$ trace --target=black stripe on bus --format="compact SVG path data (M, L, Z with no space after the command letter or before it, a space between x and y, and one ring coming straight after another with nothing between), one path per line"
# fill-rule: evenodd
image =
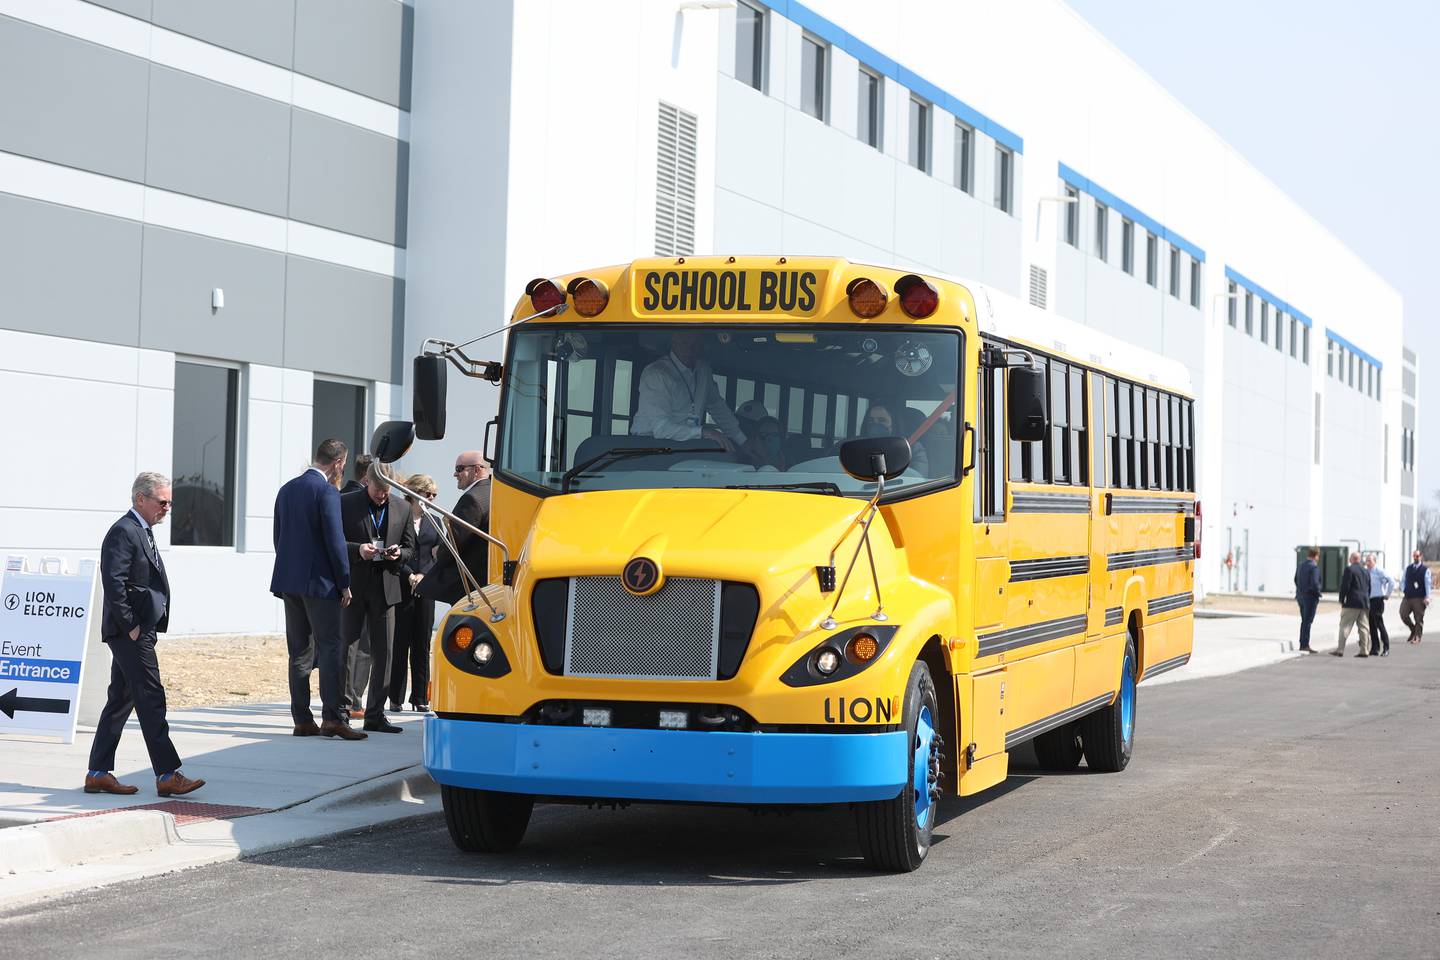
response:
M1012 494L1011 513L1090 513L1090 499L1087 493L1016 492Z
M1193 605L1193 593L1187 592L1154 599L1148 602L1147 607L1148 613L1151 615L1183 608Z
M1114 607L1105 609L1105 616L1104 625L1108 627L1118 625L1123 622L1124 616L1123 607Z
M1089 569L1089 556L1071 556L1016 560L1010 562L1010 583L1076 575L1087 573Z
M1083 614L1012 628L978 637L978 656L983 657L1014 649L1081 633L1085 630L1087 617Z
M1185 665L1191 657L1188 653L1181 656L1173 658L1155 665L1146 670L1142 682L1151 678Z
M1194 501L1188 499L1129 496L1112 494L1108 496L1110 514L1180 514L1193 517Z
M1006 734L1005 747L1008 750L1028 740L1109 705L1114 699L1114 692L1092 698L1092 699L1057 713L1033 722Z
M1184 562L1194 559L1194 547L1188 545L1183 547L1118 552L1107 555L1107 568L1111 570L1128 569L1146 566Z

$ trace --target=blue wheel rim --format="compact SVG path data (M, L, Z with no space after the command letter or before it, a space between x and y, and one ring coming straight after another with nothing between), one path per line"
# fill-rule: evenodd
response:
M933 803L931 799L932 785L930 756L935 733L931 711L928 706L922 706L917 721L914 753L913 758L913 787L917 828L924 830L932 811Z
M1133 657L1127 649L1124 661L1120 696L1121 730L1123 743L1128 747L1132 740L1134 725L1136 685L1135 680L1135 666Z

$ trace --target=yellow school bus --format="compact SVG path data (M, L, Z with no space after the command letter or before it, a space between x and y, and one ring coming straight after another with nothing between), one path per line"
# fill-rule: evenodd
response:
M445 364L500 385L499 416L486 435L493 461L488 584L452 608L435 632L432 715L425 719L424 764L441 787L450 836L463 850L503 851L521 842L535 801L674 801L756 806L849 804L866 861L880 869L914 870L926 856L941 796L974 794L1006 779L1010 752L1030 741L1043 768L1122 771L1133 753L1138 682L1186 663L1191 651L1194 566L1199 553L1193 408L1184 367L972 283L829 258L697 257L644 260L531 282L509 321L503 362L470 360L471 345L432 341L416 363L416 422L380 428L443 435ZM376 436L393 460L409 442Z

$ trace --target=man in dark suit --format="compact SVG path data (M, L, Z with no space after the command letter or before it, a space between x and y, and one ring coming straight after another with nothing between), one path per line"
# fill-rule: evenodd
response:
M99 718L84 784L85 792L131 795L139 788L120 783L113 774L116 748L131 712L136 712L156 778L157 795L176 796L190 793L204 785L204 780L190 779L180 771L181 761L169 735L164 690L155 651L158 633L167 631L170 594L168 579L153 534L153 526L165 520L172 502L170 480L160 473L143 472L133 481L131 509L112 525L103 541L100 566L103 591L102 636L112 655L112 668L107 700Z
M366 735L352 729L342 711L345 651L341 638L341 610L351 602L349 561L341 528L338 482L343 475L348 449L342 441L329 438L320 444L312 467L282 486L276 497L274 517L275 560L270 591L284 600L292 716L295 736L323 736L352 740L365 739ZM318 667L323 722L317 728L311 709L310 673Z
M366 454L360 454L354 459L351 478L343 484L340 490L341 495L363 489L364 485L364 480L369 470L370 465L374 460L373 456Z
M358 642L362 629L369 631L370 661L363 727L368 731L399 733L404 729L386 720L383 710L388 692L395 620L394 609L401 601L400 569L414 557L416 533L410 522L410 508L403 499L390 496L390 489L381 475L382 465L374 462L366 478L365 489L341 496L341 519L351 566L355 603L345 611L341 624L347 647Z
M445 519L436 515L426 516L419 500L433 501L437 493L436 483L429 475L415 474L404 483L414 494L410 499L410 524L415 530L415 552L410 561L402 565L400 581L402 600L395 613L396 620L389 692L389 709L393 712L401 711L405 695L407 668L410 681L410 705L418 712L428 711L429 664L430 642L434 626L435 601L415 596L414 589L434 563L440 546L436 523Z
M1359 650L1356 657L1367 658L1370 644L1369 611L1370 575L1361 563L1359 552L1351 552L1349 565L1342 574L1339 586L1339 598L1341 602L1341 615L1337 648L1331 651L1332 656L1343 657L1346 644L1352 627L1359 627Z
M1310 643L1311 628L1321 595L1321 577L1317 562L1319 555L1319 549L1311 547L1307 552L1306 559L1299 564L1294 579L1296 590L1296 600L1300 610L1301 620L1299 639L1299 649L1301 653L1308 654L1314 653Z
M481 530L489 533L490 467L479 451L464 451L457 458L454 473L458 488L463 492L453 512L457 516ZM453 604L466 595L454 557L443 543L438 550L436 563L419 583L416 590L416 596ZM465 528L447 521L456 547L466 567L483 586L488 580L488 542Z

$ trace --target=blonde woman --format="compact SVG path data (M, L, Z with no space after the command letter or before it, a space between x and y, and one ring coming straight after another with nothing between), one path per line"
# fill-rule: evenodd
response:
M413 710L423 713L429 709L428 700L430 640L434 625L435 601L415 596L414 589L434 562L440 543L434 524L424 517L421 501L433 501L438 493L437 483L427 474L414 474L403 483L412 492L407 496L411 509L411 522L415 527L415 551L409 563L401 566L402 601L396 609L394 644L390 665L389 708L392 712L401 710L407 687L407 668L409 675L409 702Z

